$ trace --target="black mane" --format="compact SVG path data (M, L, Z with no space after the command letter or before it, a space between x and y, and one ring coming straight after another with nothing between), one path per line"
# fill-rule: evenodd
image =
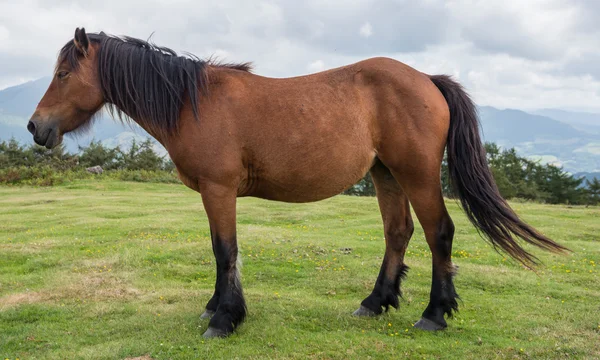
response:
M99 44L97 56L98 60L98 73L108 112L122 120L128 115L158 131L170 134L178 130L178 122L181 108L188 97L195 116L199 120L198 96L206 96L208 92L207 66L224 67L248 72L252 69L249 63L233 64L223 64L208 60L202 60L191 54L180 55L168 48L158 46L147 41L129 37L118 37L104 34L88 33L90 43ZM73 39L61 49L57 65L66 60L74 71L79 67L79 62L83 55L76 49Z

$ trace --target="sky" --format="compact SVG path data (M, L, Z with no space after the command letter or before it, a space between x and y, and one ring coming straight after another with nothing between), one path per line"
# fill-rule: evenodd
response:
M151 35L155 43L203 57L215 56L224 61L253 61L256 74L277 77L302 75L340 66L376 56L392 57L428 74L452 74L463 84L478 104L527 110L551 108L600 112L600 0L331 0L327 1L305 0L272 1L222 0L115 0L90 1L0 0L0 89L51 74L59 48L72 38L75 28L83 26L88 31L132 36L146 39Z

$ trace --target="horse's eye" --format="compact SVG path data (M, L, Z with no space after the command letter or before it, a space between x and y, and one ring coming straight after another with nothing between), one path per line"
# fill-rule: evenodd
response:
M57 74L57 78L60 79L64 79L69 73L68 71L59 71Z

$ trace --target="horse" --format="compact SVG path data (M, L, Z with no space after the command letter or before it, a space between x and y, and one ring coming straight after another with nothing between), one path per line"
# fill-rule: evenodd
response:
M425 330L440 330L447 327L446 318L458 310L457 295L453 282L455 267L451 260L454 226L446 208L441 189L441 164L446 150L450 178L457 197L471 222L491 244L527 266L537 264L537 258L521 247L518 239L553 252L565 252L566 248L545 236L521 220L499 193L488 165L480 136L476 106L460 84L447 75L427 75L393 59L380 57L310 75L290 78L270 78L253 74L249 63L230 64L201 59L190 54L181 56L171 49L131 37L93 33L77 28L74 37L60 50L52 81L27 125L36 143L50 149L60 144L64 134L86 130L103 107L120 120L133 120L165 147L175 165L182 183L200 194L209 222L213 252L216 260L216 281L214 291L201 318L211 318L204 337L224 337L233 333L246 317L247 309L240 281L236 232L236 198L248 196L278 201L299 203L317 201L337 195L354 184L369 172L373 180L384 226L385 252L379 273L372 291L361 303L354 316L375 316L399 306L400 284L409 269L403 260L414 228L410 210L411 205L422 227L432 255L432 279L429 303L414 327Z

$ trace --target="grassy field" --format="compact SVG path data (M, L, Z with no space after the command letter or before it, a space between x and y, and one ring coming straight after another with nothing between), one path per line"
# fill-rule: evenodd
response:
M372 320L350 316L369 293L376 278L384 250L383 234L376 199L340 196L318 203L294 205L247 198L238 201L238 236L243 262L242 278L249 309L248 319L231 338L206 340L201 337L208 321L198 319L212 293L215 276L208 226L199 195L180 185L130 183L110 181L84 181L52 188L0 187L0 359L121 359L145 356L152 359L315 358L415 358L419 359L600 358L600 208L512 204L525 219L574 251L570 256L558 256L535 250L544 264L534 272L497 253L480 238L453 201L447 201L457 228L452 259L460 268L455 284L461 298L460 309L445 331L430 334L411 327L426 306L430 285L430 254L421 229L416 229L405 260L411 269L403 285L404 297L399 308Z

